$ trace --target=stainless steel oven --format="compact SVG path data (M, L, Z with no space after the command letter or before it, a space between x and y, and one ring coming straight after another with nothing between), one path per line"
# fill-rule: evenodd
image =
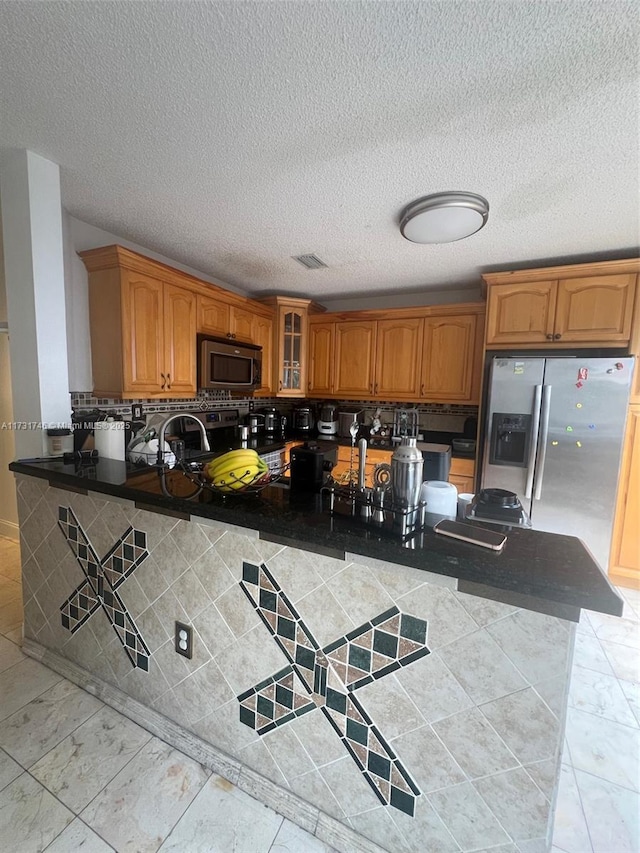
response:
M198 353L198 385L199 389L240 390L251 394L261 384L262 354L262 347L247 343L232 343L228 340L199 335L197 339Z

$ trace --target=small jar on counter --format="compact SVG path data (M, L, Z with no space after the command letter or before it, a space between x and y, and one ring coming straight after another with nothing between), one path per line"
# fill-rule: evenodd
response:
M48 454L51 456L61 456L66 452L73 452L74 446L72 429L64 428L52 428L47 430L47 436Z

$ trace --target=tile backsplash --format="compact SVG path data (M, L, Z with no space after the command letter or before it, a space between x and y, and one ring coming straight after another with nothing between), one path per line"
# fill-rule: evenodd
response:
M234 398L229 391L206 391L202 390L192 399L150 399L128 400L97 398L90 392L71 392L71 408L75 410L99 408L111 413L130 417L132 404L142 404L145 415L156 413L201 410L213 410L223 408L237 408L242 416L253 406L257 409L267 406L274 406L287 415L295 405L304 403L319 406L322 401L308 400L285 400L277 398ZM478 406L430 403L425 405L388 401L379 401L374 404L370 401L341 400L336 402L342 409L363 408L365 423L369 424L376 409L381 408L381 422L393 424L394 410L400 407L418 409L420 430L463 432L464 424L467 417L478 415Z

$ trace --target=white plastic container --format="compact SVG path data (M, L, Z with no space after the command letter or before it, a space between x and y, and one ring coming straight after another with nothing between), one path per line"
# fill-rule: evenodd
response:
M463 520L466 518L471 502L473 501L474 495L469 493L459 493L457 499L457 507L458 517Z
M123 420L117 421L112 417L108 417L105 421L99 421L95 423L94 430L94 446L98 451L100 458L108 458L123 461L125 460L125 425Z
M457 489L455 485L444 481L428 481L422 484L421 495L421 500L426 502L426 512L438 514L444 517L456 519L457 509Z

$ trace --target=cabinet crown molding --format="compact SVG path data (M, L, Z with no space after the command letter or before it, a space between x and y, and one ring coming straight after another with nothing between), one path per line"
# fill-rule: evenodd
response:
M232 292L219 285L207 282L183 271L119 245L115 244L94 249L77 252L89 273L112 269L123 269L150 276L189 290L197 294L211 297L235 306L244 307L271 317L271 313L264 303Z
M544 267L484 273L482 277L483 281L483 288L486 292L486 286L513 283L521 283L559 279L577 278L589 276L623 274L627 273L632 274L640 272L640 257L626 259Z
M310 323L403 319L419 319L425 317L448 317L473 314L484 315L486 311L486 302L474 302L472 303L450 303L392 309L376 309L342 312L328 312L322 315L310 317Z
M306 309L308 315L326 312L327 310L324 306L310 299L295 297L291 297L283 295L261 297L258 301L274 308L285 306L302 309Z

